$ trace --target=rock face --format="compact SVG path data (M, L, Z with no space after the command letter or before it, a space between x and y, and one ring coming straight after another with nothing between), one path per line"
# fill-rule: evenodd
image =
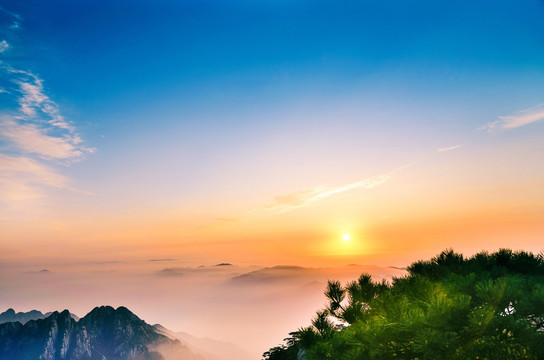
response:
M122 307L115 309L109 306L102 306L94 309L87 315L76 322L67 310L53 313L44 319L32 320L23 325L19 322L12 322L0 324L0 360L204 360L199 356L194 354L178 340L173 340L156 332L153 327L140 319L126 308Z

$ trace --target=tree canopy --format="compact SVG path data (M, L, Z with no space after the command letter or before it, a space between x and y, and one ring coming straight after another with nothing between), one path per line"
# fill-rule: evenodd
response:
M356 280L344 285L337 281L329 280L325 295L329 301L326 308L318 311L310 326L291 333L286 344L271 349L262 355L264 360L345 360L368 359L376 360L397 359L544 359L544 256L525 252L502 249L494 253L482 252L468 258L449 249L430 260L415 262L407 268L408 274L400 278L395 278L390 282L373 282L369 274L363 274Z

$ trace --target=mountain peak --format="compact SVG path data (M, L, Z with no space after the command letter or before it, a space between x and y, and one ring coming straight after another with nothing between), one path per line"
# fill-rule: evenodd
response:
M111 306L107 305L99 306L96 307L84 317L81 320L87 321L87 319L101 319L104 321L121 321L140 322L144 322L142 320L127 308L123 306L121 306L116 309Z
M113 313L115 310L112 306L108 305L103 305L101 306L97 306L90 311L87 315L95 313Z
M9 309L2 313L0 313L0 323L13 322L19 322L23 324L31 320L34 320L44 318L44 316L41 312L36 310L32 310L28 312L16 312L13 308L9 308Z
M171 339L157 332L154 327L146 323L125 307L121 306L116 309L110 306L98 306L78 321L73 320L68 310L51 312L47 317L29 322L23 325L16 322L11 322L0 324L0 359L9 359L78 360L100 360L104 359L131 360L171 360L176 359L197 360L203 360L203 358L193 353L178 340Z

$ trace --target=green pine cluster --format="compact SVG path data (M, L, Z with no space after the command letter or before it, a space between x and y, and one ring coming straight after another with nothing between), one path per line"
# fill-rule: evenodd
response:
M326 309L318 311L310 326L291 333L285 344L271 349L262 355L265 360L336 360L443 359L478 359L483 360L544 359L544 255L502 249L494 253L481 252L469 258L448 249L429 261L418 261L409 266L407 276L393 279L391 283L372 281L370 275L362 274L359 279L343 286L339 281L329 281L325 294L328 300Z

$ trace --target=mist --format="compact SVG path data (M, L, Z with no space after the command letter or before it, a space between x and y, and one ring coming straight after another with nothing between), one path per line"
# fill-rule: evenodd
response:
M406 271L399 268L368 265L350 265L338 267L320 268L281 265L269 267L230 264L224 263L189 266L181 261L173 259L149 259L138 261L115 261L89 262L76 264L18 265L3 264L0 289L0 305L4 310L11 307L18 311L40 310L44 312L67 309L81 317L98 305L125 306L148 323L161 325L174 333L179 333L198 338L209 338L219 341L235 344L249 354L248 358L258 359L264 351L282 342L287 333L309 324L316 311L324 306L325 300L323 293L328 279L335 279L344 282L354 280L362 273L370 273L374 280L389 279L394 276L402 276ZM200 341L201 346L209 347L205 351L212 352L213 343Z

